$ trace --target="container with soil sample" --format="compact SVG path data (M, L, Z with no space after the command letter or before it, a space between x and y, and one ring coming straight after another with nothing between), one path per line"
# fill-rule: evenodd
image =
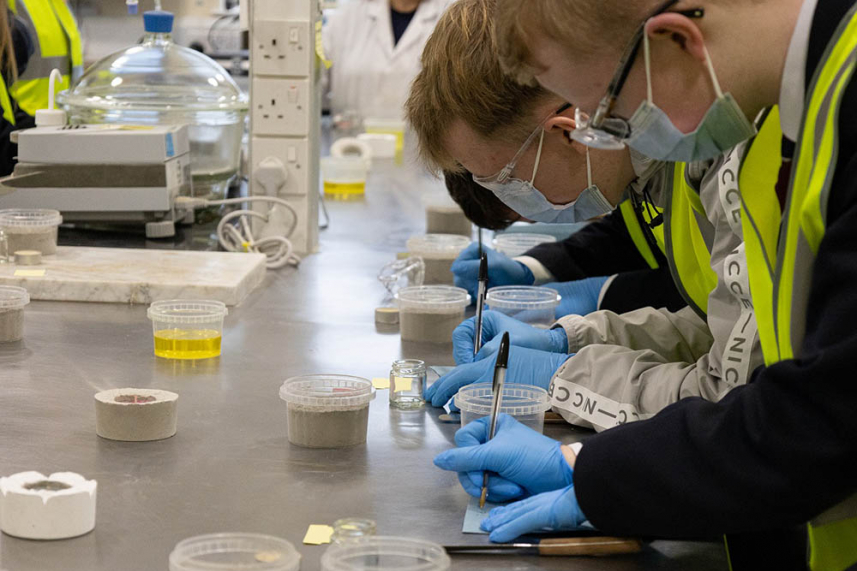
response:
M449 286L422 286L405 288L399 291L396 298L399 309L401 340L406 341L437 343L451 343L453 330L464 320L465 310L472 300L465 289Z
M519 422L538 432L543 432L545 414L551 407L550 398L546 390L535 386L515 384L505 384L503 387L499 413L511 415ZM462 427L477 419L488 416L492 413L494 396L491 383L476 383L460 389L454 398L454 402L461 412L461 423Z
M19 287L11 286L0 286L0 343L4 343L20 341L23 337L24 321L24 307L29 303L30 299L27 290Z
M556 310L562 299L559 293L555 290L550 288L533 286L502 286L489 289L486 298L487 309L501 312L515 319L539 328L549 328L556 320Z
M510 258L522 256L530 250L543 243L552 243L557 241L556 237L546 234L524 233L506 233L496 237L493 242L494 249Z
M369 402L375 398L375 390L370 381L362 378L340 375L309 375L286 380L280 390L280 398L287 403L288 440L294 445L310 448L340 448L358 445L366 442L368 426Z
M26 250L40 251L45 256L55 254L57 246L58 228L63 221L59 211L46 209L6 209L0 211L0 228L6 236L8 255L12 256L16 252Z
M471 238L449 234L428 234L410 238L407 243L407 248L410 255L421 257L425 263L425 269L424 284L429 285L453 285L453 275L451 271L452 264L458 256L471 242Z
M430 234L452 234L465 236L469 238L472 236L473 228L471 221L465 215L462 209L455 203L446 203L442 204L430 204L426 206L426 231Z

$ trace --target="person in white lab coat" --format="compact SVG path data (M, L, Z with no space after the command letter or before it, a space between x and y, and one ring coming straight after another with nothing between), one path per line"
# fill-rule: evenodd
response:
M354 112L362 118L403 119L403 108L411 82L420 69L419 59L428 38L450 0L352 0L331 12L322 32L326 55L334 63L329 71L327 87L330 93L331 114Z

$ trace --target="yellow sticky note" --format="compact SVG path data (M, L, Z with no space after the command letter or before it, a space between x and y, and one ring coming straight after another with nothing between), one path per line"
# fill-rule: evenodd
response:
M412 387L413 379L409 378L395 377L395 392L411 391Z
M334 529L330 526L326 525L321 525L311 524L303 540L303 543L309 545L315 545L330 544Z
M389 378L374 378L372 381L373 385L376 390L389 389L390 387L390 382Z
M44 277L46 273L46 269L30 269L32 270L17 269L14 273L14 277Z
M315 23L315 48L316 54L327 70L331 67L332 63L331 61L327 59L324 50L322 28L322 21L320 20Z

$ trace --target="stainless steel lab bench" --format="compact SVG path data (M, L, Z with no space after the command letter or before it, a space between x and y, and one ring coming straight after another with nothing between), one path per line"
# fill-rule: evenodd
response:
M300 544L309 524L328 524L341 517L358 516L377 520L379 534L408 536L449 544L486 542L484 536L463 536L460 532L467 499L454 474L435 469L431 458L452 445L456 425L439 423L437 409L405 413L388 409L386 390L372 404L367 446L344 450L308 450L288 445L283 404L277 394L283 379L300 374L334 372L369 377L387 376L391 362L398 357L422 357L431 364L451 364L450 348L402 345L397 334L376 331L373 312L384 292L375 274L402 249L408 236L424 229L423 197L429 188L442 193L441 183L410 168L387 165L373 172L365 202L329 204L330 226L322 234L320 251L295 268L269 272L262 286L227 317L221 358L189 363L156 359L152 353L152 332L145 307L114 304L34 302L26 309L26 331L23 343L0 348L0 476L22 471L74 471L99 481L97 523L93 533L74 539L47 543L0 537L0 568L9 571L159 571L168 569L168 556L177 541L200 534L235 531L263 533L287 538L303 553L302 570L315 571L325 547ZM102 389L131 386L164 389L180 393L178 434L167 441L134 444L102 440L95 433L93 394ZM530 557L453 557L453 569L605 569L616 570L665 569L725 570L727 565L721 544L655 541L641 555L612 559L554 559ZM116 245L144 247L210 247L209 233L204 228L166 245L131 238ZM569 442L587 437L589 432L551 425L546 434Z

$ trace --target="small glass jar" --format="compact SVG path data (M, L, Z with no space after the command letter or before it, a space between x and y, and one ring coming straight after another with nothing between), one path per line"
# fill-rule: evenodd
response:
M373 520L362 518L345 518L334 521L332 539L333 543L342 544L357 541L363 538L376 535L376 524Z
M8 248L8 240L4 231L0 228L0 264L4 264L12 261L10 258Z
M427 381L427 372L425 362L418 360L398 360L393 362L390 377L389 399L391 407L405 410L420 409L425 403L424 397Z

